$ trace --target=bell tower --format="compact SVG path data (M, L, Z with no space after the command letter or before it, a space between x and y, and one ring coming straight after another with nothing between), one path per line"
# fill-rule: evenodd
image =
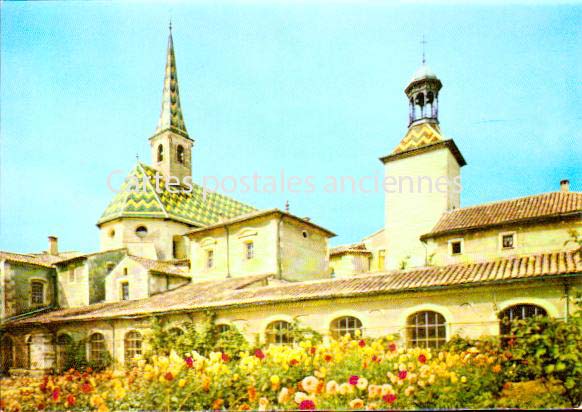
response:
M185 176L192 176L191 153L194 142L189 136L184 121L180 101L177 70L172 34L172 27L170 22L162 98L161 113L155 133L150 139L152 159L152 166L165 176L172 176L178 178L181 184L184 180Z
M391 269L424 266L427 261L427 250L419 238L424 234L430 232L443 213L449 210L460 207L460 170L466 163L461 153L452 139L446 139L441 132L438 117L438 101L442 83L428 66L423 56L422 64L415 73L404 91L408 99L409 109L408 129L405 136L390 154L381 158L385 171L385 216L386 268Z

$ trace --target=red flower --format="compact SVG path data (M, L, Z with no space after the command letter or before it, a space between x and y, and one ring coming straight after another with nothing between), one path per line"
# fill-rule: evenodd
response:
M71 394L69 394L66 399L67 405L70 406L74 406L76 402L76 401L75 397Z
M311 355L315 355L316 351L316 348L315 347L311 347L309 352Z
M265 355L261 349L256 349L254 353L257 358L261 359L261 360L265 358Z
M40 410L44 410L46 407L44 403L40 403L37 405L37 409ZM4 409L3 407L2 409Z
M324 360L327 362L329 362L334 358L331 355L327 354L324 356Z
M67 381L69 382L73 381L73 376L71 375L67 375L66 378Z
M396 396L395 394L388 394L384 396L383 395L383 399L386 403L391 404L395 402L397 397Z
M88 367L86 370L87 373L90 373L94 370L90 367Z
M359 346L361 347L365 347L366 345L366 343L364 339L361 339L358 343Z
M395 343L390 343L388 347L391 352L395 352L397 349L397 347Z
M230 360L230 356L228 354L224 353L222 353L221 357L224 362L229 362Z
M349 384L354 385L358 384L359 376L355 375L351 375L349 379Z
M41 383L39 386L39 389L44 393L45 391L46 393L47 387L46 383Z
M192 357L186 357L185 360L186 363L188 368L192 368L194 362Z
M418 357L418 361L423 364L426 363L427 359L426 355L422 354L421 353Z
M58 402L60 394L60 390L58 387L54 389L52 393L52 397L53 401Z
M304 400L300 403L299 408L301 410L315 410L315 403L311 400L308 399Z
M398 376L399 378L403 380L406 379L407 375L407 371L405 370L401 371L399 371Z
M173 374L171 372L167 372L164 376L164 378L168 381L172 381L174 378Z
M377 357L379 356L373 355L371 360L373 361L371 362L378 362L381 360Z
M299 364L299 361L297 359L293 359L290 361L290 365L293 366L295 366Z
M90 383L86 381L81 386L81 391L84 393L88 393L92 392L93 388L91 384Z

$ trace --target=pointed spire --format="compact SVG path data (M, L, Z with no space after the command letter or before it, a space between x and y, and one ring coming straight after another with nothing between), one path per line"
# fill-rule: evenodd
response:
M176 62L175 57L172 34L172 25L170 20L169 27L169 33L166 60L166 64L162 100L161 112L159 121L156 130L156 134L169 129L179 133L187 137L188 135L184 121L180 102Z

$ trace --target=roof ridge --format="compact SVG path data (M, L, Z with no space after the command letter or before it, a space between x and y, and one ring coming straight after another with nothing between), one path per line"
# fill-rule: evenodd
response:
M483 203L475 205L467 206L454 209L443 212L443 215L475 208L493 205L509 202L528 199L533 198L545 196L553 194L571 194L582 195L582 192L571 191L567 192L555 191L549 191L551 192L546 192L518 197L502 200L498 200L490 201Z

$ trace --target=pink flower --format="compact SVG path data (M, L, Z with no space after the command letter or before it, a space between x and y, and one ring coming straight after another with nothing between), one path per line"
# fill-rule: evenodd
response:
M229 362L230 360L230 356L228 354L224 353L222 353L221 357L224 362Z
M366 343L364 339L361 339L358 343L359 346L361 347L365 347L366 345Z
M396 396L395 394L388 394L384 396L382 398L386 403L391 404L395 402L397 397Z
M426 363L427 359L426 355L422 354L421 353L418 357L418 361L423 364Z
M193 366L194 361L192 357L186 357L185 360L186 363L188 368L192 368Z
M254 353L257 358L261 359L261 360L265 358L265 355L261 349L256 349Z
M315 404L312 400L308 399L305 399L300 403L299 408L301 410L315 410Z
M53 401L57 402L59 399L60 394L60 390L58 387L54 389L52 393L52 397Z
M398 375L399 379L403 380L406 379L407 375L407 371L405 370L401 370L403 371L399 371Z
M349 384L353 385L357 385L359 378L359 376L355 375L351 375L349 379Z

